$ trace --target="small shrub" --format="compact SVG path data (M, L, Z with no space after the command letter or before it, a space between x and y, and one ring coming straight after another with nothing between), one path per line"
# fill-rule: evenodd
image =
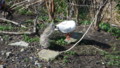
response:
M65 42L63 38L60 39L55 41L56 44L61 45L66 45L68 43L66 42Z
M76 55L77 53L74 51L69 51L64 54L72 55Z
M23 40L27 42L38 42L39 41L39 37L36 37L32 38L26 35L23 35L24 40L23 38Z
M110 24L106 23L100 23L99 26L101 29L108 32L110 29Z
M0 30L4 30L2 31L7 30L12 30L14 28L11 26L0 26Z
M120 56L118 55L114 55L108 54L110 55L105 55L105 59L107 60L107 65L114 66L120 66Z
M63 63L68 63L69 61L68 57L69 58L68 56L64 56L63 59Z

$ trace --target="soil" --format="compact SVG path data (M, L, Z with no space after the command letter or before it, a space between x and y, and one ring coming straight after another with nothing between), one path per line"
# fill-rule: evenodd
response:
M30 43L29 47L25 48L25 47L12 46L8 45L8 43L15 42L22 40L23 40L23 35L0 35L1 38L0 39L4 38L3 39L3 40L4 41L0 40L0 63L2 66L3 64L5 68L40 68L38 67L45 68L118 68L120 67L113 66L109 66L105 64L106 60L105 60L103 55L101 55L101 53L98 49L109 52L109 53L113 51L114 44L115 45L120 45L120 40L116 39L116 37L111 35L112 34L102 31L99 32L92 29L90 29L90 30L81 42L74 48L71 50L76 52L76 55L69 55L63 54L56 58L55 60L48 62L39 59L39 58L37 54L41 49L39 45L39 42L35 41L36 42L30 42L29 45ZM33 19L36 17L34 16L17 15L16 13L13 20L18 22L22 22L28 19ZM88 27L88 25L81 25L79 23L75 31L76 32L84 33ZM74 43L70 44L64 46L61 46L61 48L56 47L58 48L55 50L59 50L59 51L67 49L71 47ZM68 56L69 58L68 57L69 62L65 63L64 62L64 56ZM58 37L64 34L58 33L60 34L55 34L54 37ZM120 46L116 46L116 51L120 51ZM31 35L28 37L39 37L39 35ZM9 56L6 56L6 53L10 52L11 52ZM3 23L0 23L0 24L4 25L8 25L7 24ZM39 32L42 32L43 29L40 29ZM19 31L15 29L14 29L13 31ZM21 28L16 26L17 29ZM29 26L28 27L29 29Z

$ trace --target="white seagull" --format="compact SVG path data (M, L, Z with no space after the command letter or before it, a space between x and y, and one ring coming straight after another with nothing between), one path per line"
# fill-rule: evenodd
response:
M66 20L56 25L55 30L59 30L61 32L66 34L66 40L70 40L70 32L74 31L76 27L76 25L75 21L71 20Z

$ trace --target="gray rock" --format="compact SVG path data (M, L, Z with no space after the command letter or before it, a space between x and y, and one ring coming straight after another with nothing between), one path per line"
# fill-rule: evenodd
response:
M29 44L27 42L23 41L20 41L18 42L7 44L13 46L17 46L28 47Z
M83 34L82 33L74 32L71 34L71 36L70 40L65 39L65 40L67 43L71 43L75 42L81 38Z
M39 67L37 68L42 68L42 65L37 61L35 61L35 65Z
M0 68L4 68L4 66L2 65L0 65Z
M11 53L12 52L6 52L6 57L9 57Z
M57 51L50 50L44 49L39 52L38 53L39 58L46 61L52 60L56 58L60 53Z
M22 52L26 49L23 48L19 51Z
M3 41L3 39L1 35L0 37L0 41Z

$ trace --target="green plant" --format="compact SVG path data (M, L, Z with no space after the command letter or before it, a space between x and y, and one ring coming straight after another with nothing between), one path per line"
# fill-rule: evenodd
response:
M120 37L120 28L115 27L111 27L111 28L110 32L115 36L116 36Z
M32 38L26 35L23 35L23 40L27 42L38 42L39 41L39 37L36 37Z
M103 22L99 24L99 26L102 30L107 31L111 30L110 29L110 24L106 23L103 23Z
M8 35L4 35L3 38L5 41L9 39L9 36Z
M120 9L120 1L116 1L117 3L116 7L119 11Z
M63 62L66 63L70 62L69 61L68 57L69 58L68 56L64 56L63 58Z
M33 12L30 10L29 9L26 13L26 15L33 15Z
M84 24L87 25L91 23L91 21L87 20L83 21L81 21L80 24Z
M66 45L68 43L66 42L65 42L63 38L60 39L55 41L56 44L61 45Z
M21 8L23 9L19 9L18 12L19 13L23 15L25 15L27 11L28 10Z
M37 24L37 25L39 29L42 29L47 25L43 24Z
M14 28L11 26L2 26L4 25L0 26L0 30L12 30Z
M118 55L114 55L108 54L110 55L105 55L105 59L107 60L107 65L114 66L120 66L120 56Z
M32 15L34 13L30 10L28 10L24 8L20 8L19 10L18 8L18 13L22 14L23 15Z
M33 23L33 20L29 19L30 20L26 20L25 23Z
M72 55L76 55L77 53L74 51L69 51L64 54Z

